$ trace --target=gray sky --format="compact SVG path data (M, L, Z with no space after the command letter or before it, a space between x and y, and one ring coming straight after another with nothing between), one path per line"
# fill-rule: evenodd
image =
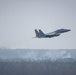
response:
M42 49L40 48L47 49L61 49L70 48L68 49L74 48L72 49L76 48L76 0L0 0L0 47L3 48L1 47L10 48L33 48ZM55 30L60 29L60 28L71 29L71 31L67 33L62 34L58 37L47 39L37 39L31 38L35 36L34 29L41 29L46 33L51 32Z

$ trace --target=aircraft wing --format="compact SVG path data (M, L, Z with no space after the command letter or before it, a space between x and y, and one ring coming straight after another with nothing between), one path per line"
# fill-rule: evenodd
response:
M52 32L51 33L47 33L46 36L53 37L55 36L59 36L60 34L61 33Z
M51 33L47 33L46 35L55 35L57 33L53 32L49 32Z

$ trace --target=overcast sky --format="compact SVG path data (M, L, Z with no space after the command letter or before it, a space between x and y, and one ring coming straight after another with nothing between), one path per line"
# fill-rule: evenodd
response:
M0 0L0 47L3 48L29 48L36 49L34 48L39 49L67 49L65 48L69 49L76 48L76 0ZM43 29L41 30L45 33L48 33L54 31L58 29L61 29L59 28L70 29L71 29L71 31L60 35L60 36L54 38L46 39L47 38L41 39L35 39L31 37L34 37L35 35L34 29Z

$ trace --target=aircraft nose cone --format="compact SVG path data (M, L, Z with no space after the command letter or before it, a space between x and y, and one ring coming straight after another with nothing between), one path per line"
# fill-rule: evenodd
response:
M67 31L71 31L69 28Z

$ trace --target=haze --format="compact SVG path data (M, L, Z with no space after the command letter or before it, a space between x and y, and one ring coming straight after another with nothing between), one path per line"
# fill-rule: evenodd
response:
M76 0L0 0L0 47L3 48L22 48L39 49L72 49L76 48ZM70 29L71 29L71 31L63 34L58 37L45 39L47 38L43 39L35 39L31 37L34 37L35 35L34 29L42 29L43 32L46 33L54 31L58 29L61 29L59 28Z

